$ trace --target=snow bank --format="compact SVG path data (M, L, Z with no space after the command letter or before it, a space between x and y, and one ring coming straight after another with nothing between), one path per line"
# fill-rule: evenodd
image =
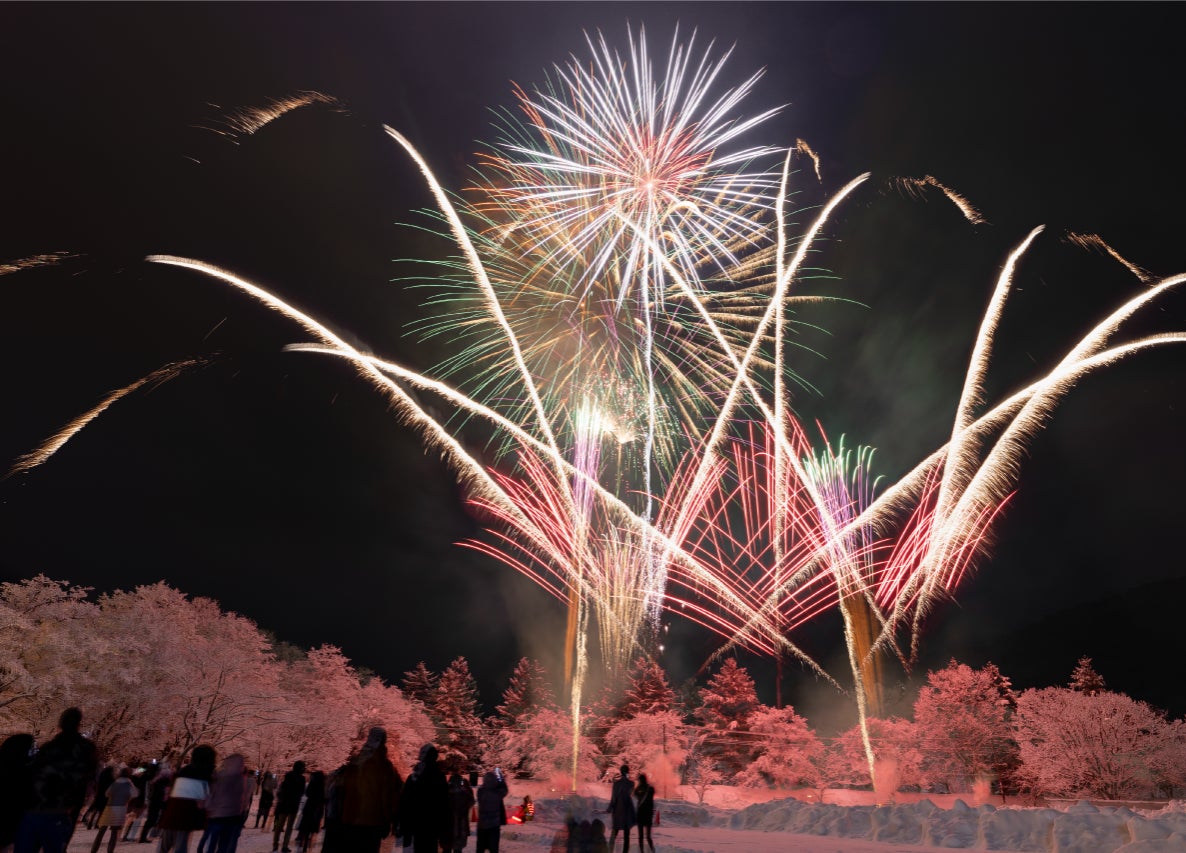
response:
M750 806L735 813L728 822L730 828L846 838L934 847L1059 853L1186 853L1186 814L1176 809L1142 815L1127 808L1099 808L1083 801L1063 811L1047 808L997 808L988 804L973 808L958 799L950 809L941 809L929 801L879 806L844 806L805 802L789 798Z

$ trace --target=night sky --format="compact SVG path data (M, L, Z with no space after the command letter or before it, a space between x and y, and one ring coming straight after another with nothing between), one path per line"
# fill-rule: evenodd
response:
M386 122L407 134L450 188L459 188L497 109L583 45L585 29L624 43L627 25L645 24L653 44L666 46L674 28L736 47L726 78L733 83L766 68L747 109L786 108L746 142L787 146L802 137L822 156L823 188L799 175L804 207L866 170L874 175L834 220L815 264L835 277L809 282L810 291L843 297L802 317L829 332L804 336L795 369L820 390L795 398L802 419L877 447L877 470L894 479L946 440L976 329L1005 255L1037 224L1047 227L1022 266L1001 327L987 395L994 400L1050 368L1092 324L1144 287L1111 259L1068 244L1066 232L1097 233L1128 259L1161 276L1186 271L1181 206L1186 190L1186 129L1175 4L392 4L0 4L2 264L51 251L74 255L58 265L0 276L0 459L5 467L105 394L172 360L207 355L209 367L117 404L42 468L0 482L0 580L44 574L105 590L165 579L185 592L211 596L289 641L309 647L327 641L392 681L420 660L439 670L458 654L469 657L489 708L521 653L560 673L562 607L508 569L453 544L479 532L450 474L345 365L281 348L304 337L295 327L212 280L142 262L149 253L183 254L221 265L279 293L373 352L426 368L442 355L406 334L423 296L397 282L449 246L410 227L430 200L414 167L381 129ZM1109 684L1179 715L1185 714L1182 530L1186 473L1186 347L1140 355L1086 379L1065 399L1031 449L990 557L929 620L919 672L950 659L998 663L1019 688L1064 683L1079 655L1091 655ZM334 96L342 107L310 106L238 140L218 132L227 113L308 89ZM893 177L930 174L967 197L988 221L973 227L936 195L914 200L891 188ZM676 681L691 676L714 648L711 639L675 623L665 662ZM1125 336L1186 329L1186 297L1179 295L1138 316ZM836 696L795 667L790 698L820 725ZM840 674L835 626L820 625L802 641ZM763 699L774 699L769 664L749 657Z

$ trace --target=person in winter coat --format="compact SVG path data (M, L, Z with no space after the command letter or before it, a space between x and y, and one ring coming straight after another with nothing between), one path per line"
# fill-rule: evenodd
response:
M461 851L465 848L470 832L470 813L476 801L474 793L468 782L456 770L449 776L449 794L452 817L451 847L452 851Z
M440 766L438 749L432 744L424 744L421 748L418 761L406 783L401 797L398 822L405 847L413 846L413 853L437 853L441 844L449 844L452 824L447 780Z
M508 793L508 787L500 772L490 770L484 776L476 795L478 816L477 825L477 853L499 853L501 827L505 822L505 799Z
M509 824L522 824L531 821L534 816L534 804L530 795L526 795L520 805L515 810L514 814L509 817Z
M241 754L234 753L224 759L214 777L207 803L208 826L204 840L206 853L234 853L242 826L244 791L243 771L245 760ZM199 853L203 852L199 843Z
M366 741L358 753L334 773L330 781L326 810L326 830L323 853L377 853L383 839L393 832L400 812L403 781L387 755L387 732L381 726L371 727Z
M304 795L306 784L304 774L306 764L302 761L296 761L290 771L285 774L278 787L275 804L273 843L273 853L280 850L280 837L284 834L283 853L291 853L290 842L301 800Z
M268 772L263 774L260 783L260 799L255 822L255 827L266 831L270 811L273 805L277 781L275 774Z
M633 791L634 785L629 776L629 766L624 764L620 767L620 776L613 783L610 802L607 812L611 815L611 829L609 847L612 852L619 831L624 832L624 840L623 853L628 853L629 847L630 830L636 823L636 814L633 799Z
M591 822L589 836L589 842L587 853L612 853L612 844L607 842L605 832L605 824L599 819L595 819ZM581 853L586 853L583 847Z
M244 789L242 806L240 831L245 828L250 815L250 810L258 785L258 774L250 770L245 767L243 773L243 785Z
M190 763L182 768L173 779L160 821L161 837L159 853L188 853L189 836L192 832L204 829L206 820L205 805L210 793L210 783L214 774L216 757L215 749L208 745L199 745L193 749Z
M31 733L10 735L0 746L0 853L11 853L11 846L15 840L18 827L31 795L30 755L36 742Z
M168 797L168 789L173 782L173 772L167 764L159 764L154 766L145 791L145 796L147 803L144 826L140 827L140 844L146 844L149 834L156 838L160 833L160 813L165 810L165 801Z
M64 853L77 823L90 786L94 781L98 766L95 745L80 734L82 714L78 708L68 708L59 719L60 732L39 750L30 763L30 801L19 825L14 846L15 853L34 853L40 849L48 853Z
M96 827L99 816L105 808L107 803L106 793L116 778L116 768L114 764L105 764L100 770L96 782L94 796L89 807L83 815L82 822L88 830Z
M132 768L124 767L102 795L105 804L96 821L98 830L91 849L91 853L98 853L104 834L110 829L110 837L108 845L108 853L114 853L117 841L127 819L128 804L138 795L138 790L132 780Z
M636 813L638 829L638 845L641 853L645 853L645 844L649 845L651 853L655 853L655 847L651 835L654 816L654 804L655 789L649 783L645 774L640 773L634 792L634 796L637 801L637 808Z
M308 853L314 838L320 830L325 809L326 783L325 773L321 771L315 771L311 774L305 793L305 801L297 827L297 850L301 853Z
M141 830L139 839L140 843L146 843L149 839L150 832L154 836L159 833L158 827L160 816L163 811L171 783L171 771L167 765L155 765L151 771L152 775L146 783L146 816Z
M147 795L147 788L150 778L146 774L146 768L142 766L132 770L132 780L136 790L136 794L128 804L127 811L127 821L124 828L122 841L132 841L140 819L145 814Z

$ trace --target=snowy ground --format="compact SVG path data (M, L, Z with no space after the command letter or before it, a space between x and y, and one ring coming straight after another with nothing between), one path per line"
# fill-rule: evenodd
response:
M1066 809L997 807L987 803L974 808L954 799L946 809L925 800L886 806L821 804L786 798L752 804L740 809L704 808L689 802L660 801L661 823L652 833L659 853L832 853L928 853L955 848L998 851L1062 853L1186 853L1186 807L1173 806L1153 813L1079 803ZM503 827L502 853L565 852L564 817L570 812L581 818L604 817L605 800L589 796L554 799L544 790L537 797L537 819L528 825ZM270 853L272 833L249 828L244 831L238 850L242 853ZM96 831L79 828L69 848L70 853L89 852ZM120 843L117 850L156 852L156 844ZM196 851L197 836L191 840L190 851ZM466 849L474 850L472 835ZM393 851L390 839L383 850ZM637 850L635 838L630 849Z

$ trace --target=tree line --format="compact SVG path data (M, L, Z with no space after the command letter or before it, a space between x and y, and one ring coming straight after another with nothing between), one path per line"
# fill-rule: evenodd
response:
M687 784L701 796L714 784L783 788L867 787L872 784L863 738L856 727L831 738L820 737L794 709L759 703L753 679L735 659L726 659L704 685L676 692L658 662L640 657L622 684L609 688L581 714L575 739L571 712L557 702L542 666L528 659L519 660L493 713L483 714L475 681L463 656L437 674L421 662L396 686L357 668L333 645L305 651L276 640L249 620L160 583L91 598L87 589L42 577L0 585L0 735L28 731L41 741L50 736L62 707L84 707L86 732L106 759L126 761L164 759L179 765L199 742L243 754L261 770L303 760L312 768L332 769L359 746L371 725L384 725L390 734L390 754L402 773L412 768L420 744L435 742L444 761L464 771L497 766L513 776L537 778L565 788L572 780L574 742L579 780L604 779L624 762L647 774L661 794ZM1186 785L1186 734L1184 723L1124 694L1110 691L1085 657L1064 686L1017 691L992 663L978 669L956 662L929 674L914 702L911 716L867 721L881 788L965 791L989 779L1005 790L1048 796L1145 797Z
M1141 798L1170 795L1186 783L1186 724L1124 694L1110 691L1087 657L1082 658L1065 685L1017 691L993 663L977 669L956 661L928 674L913 703L912 716L867 720L879 784L893 790L967 792L981 783L1007 793L1052 797ZM622 686L609 689L581 715L577 769L580 780L608 779L623 762L645 773L661 792L687 784L701 797L716 784L786 789L873 786L862 734L857 726L831 738L820 737L792 707L775 708L759 702L753 678L734 658L726 659L705 685L679 696L656 660L639 658ZM556 704L541 666L527 659L520 660L494 714L483 719L478 712L477 692L463 657L437 677L422 663L403 677L404 693L422 703L437 728L443 751L461 763L476 760L502 767L517 776L551 780L558 789L571 781L573 730L570 712Z
M306 651L278 642L245 617L223 611L211 598L191 598L162 582L90 598L88 589L43 577L0 585L0 733L29 732L41 743L52 736L59 713L69 705L84 708L84 731L105 759L131 763L162 759L180 767L197 744L210 744L221 754L241 752L255 768L265 769L289 766L298 759L325 770L335 768L362 742L370 726L382 724L391 732L390 754L406 770L413 766L418 748L436 734L421 705L407 700L399 689L355 669L338 648L328 645Z

